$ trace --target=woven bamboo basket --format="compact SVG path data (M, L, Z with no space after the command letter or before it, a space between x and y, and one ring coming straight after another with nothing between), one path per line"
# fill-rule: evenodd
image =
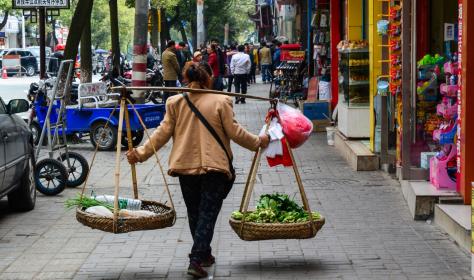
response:
M229 222L232 228L235 232L242 240L249 241L267 240L276 239L307 239L315 237L317 233L325 223L324 217L318 220L313 220L313 228L310 221L297 223L263 223L245 222L242 227L242 220L237 220L230 218Z
M117 233L125 233L133 231L149 230L160 229L170 227L174 224L176 217L175 211L171 208L161 203L153 201L142 200L142 205L141 210L147 210L156 213L157 216L136 218L131 217L121 218L117 219L117 226L115 231L113 218L102 217L85 212L84 209L76 208L76 219L81 223L86 226L106 232Z
M249 241L280 239L307 239L315 237L318 232L325 224L325 220L322 216L317 220L313 220L312 215L308 215L308 221L296 223L257 223L245 221L245 215L252 211L248 211L249 203L254 187L257 173L263 149L259 148L255 154L246 183L240 207L239 212L245 213L242 220L229 219L229 223L233 230L242 240ZM286 141L287 148L290 156L297 183L304 209L307 213L312 213L304 188L291 148L288 141ZM266 132L268 129L271 118L267 118Z
M169 198L170 206L156 201L146 200L141 200L141 210L146 210L157 214L150 217L119 217L119 200L120 180L121 146L119 143L116 148L115 175L114 204L114 216L110 218L98 216L90 213L85 212L84 208L76 208L76 217L77 221L88 227L106 232L118 234L136 231L161 229L173 226L176 220L176 214L173 201L162 165L158 156L157 151L153 145L152 146L155 158L163 178L165 190ZM128 144L128 151L132 151L133 149L131 128L127 103L129 104L136 115L148 139L150 139L150 136L143 120L133 104L128 98L128 92L122 87L120 102L118 133L117 139L122 139L123 125L125 123L126 131L126 137ZM134 199L138 199L138 189L136 169L135 164L131 164L132 183ZM99 145L97 145L90 165L92 169L98 150ZM82 189L81 198L84 194L89 176L87 176ZM113 114L117 108L116 106L112 111L105 125L107 127Z

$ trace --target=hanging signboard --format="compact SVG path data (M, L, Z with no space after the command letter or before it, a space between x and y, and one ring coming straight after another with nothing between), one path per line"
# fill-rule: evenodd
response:
M65 9L69 9L70 7L70 0L12 0L12 4L14 9L27 9L44 8Z

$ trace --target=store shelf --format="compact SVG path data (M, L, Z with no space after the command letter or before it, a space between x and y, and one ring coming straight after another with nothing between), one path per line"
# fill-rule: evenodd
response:
M343 49L339 49L337 50L341 53L365 53L369 51L368 48L364 48L360 49L347 49L341 50Z
M368 81L351 81L349 82L349 86L359 86L370 85L370 81L366 80Z

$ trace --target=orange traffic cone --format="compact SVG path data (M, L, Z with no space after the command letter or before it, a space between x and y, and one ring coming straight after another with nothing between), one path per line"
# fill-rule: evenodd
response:
M2 68L2 74L1 78L4 79L8 79L8 75L7 74L6 68Z

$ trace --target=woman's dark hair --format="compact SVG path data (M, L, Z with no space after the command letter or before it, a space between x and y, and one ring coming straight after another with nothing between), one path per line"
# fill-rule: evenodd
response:
M210 45L211 50L215 52L217 48L217 45L214 43Z
M201 68L205 71L206 71L209 76L210 77L211 77L213 73L212 70L211 66L206 61L202 61L199 63L199 67Z
M210 89L212 86L212 81L210 77L210 76L205 68L204 64L191 63L183 70L183 74L185 79L188 83L189 84L193 83L198 84L201 88L205 88ZM212 74L212 69L211 72Z

